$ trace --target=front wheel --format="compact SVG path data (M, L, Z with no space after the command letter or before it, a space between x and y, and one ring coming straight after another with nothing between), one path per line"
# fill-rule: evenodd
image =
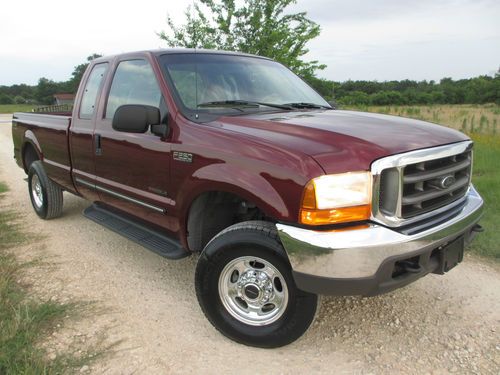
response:
M296 288L286 254L280 242L274 224L260 221L253 221L236 224L226 229L216 236L205 248L198 262L195 279L197 297L203 311L212 324L226 336L238 342L248 345L267 348L283 346L292 342L298 338L307 330L314 318L317 307L317 296L300 290Z

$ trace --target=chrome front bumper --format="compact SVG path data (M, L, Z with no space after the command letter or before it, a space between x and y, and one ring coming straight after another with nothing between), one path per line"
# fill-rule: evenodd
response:
M463 235L468 237L482 215L484 202L475 189L471 186L464 206L456 216L417 234L407 235L384 226L372 223L365 227L327 231L312 230L281 224L276 225L283 245L288 255L297 285L300 289L323 294L377 294L406 284L434 270L434 264L430 259L432 251ZM411 275L399 284L389 280L395 261L421 255L423 268L420 275Z

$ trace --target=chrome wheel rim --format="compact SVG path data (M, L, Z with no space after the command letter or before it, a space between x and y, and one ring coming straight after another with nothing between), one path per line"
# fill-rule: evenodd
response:
M32 195L34 203L37 208L41 208L43 205L43 196L42 187L39 178L35 173L32 177L31 181L31 185Z
M270 262L258 257L245 256L234 259L225 266L219 277L218 289L221 301L228 312L239 321L248 325L259 326L267 325L276 321L283 315L288 303L288 290L284 277Z

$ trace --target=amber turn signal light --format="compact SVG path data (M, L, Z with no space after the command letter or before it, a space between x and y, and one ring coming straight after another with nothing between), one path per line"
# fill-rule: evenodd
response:
M301 209L300 214L300 223L308 225L323 225L348 222L360 221L369 219L371 210L370 205L361 205L363 206L347 207L335 209L318 210L310 209Z
M299 223L307 225L324 225L340 223L361 221L369 219L371 214L371 177L369 173L361 171L331 175L325 175L311 180L304 188L301 207L299 215Z

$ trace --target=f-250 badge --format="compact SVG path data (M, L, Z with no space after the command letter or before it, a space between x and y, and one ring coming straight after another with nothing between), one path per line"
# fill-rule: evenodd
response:
M193 159L193 154L185 152L175 151L173 153L173 159L179 161L188 163L192 163Z

